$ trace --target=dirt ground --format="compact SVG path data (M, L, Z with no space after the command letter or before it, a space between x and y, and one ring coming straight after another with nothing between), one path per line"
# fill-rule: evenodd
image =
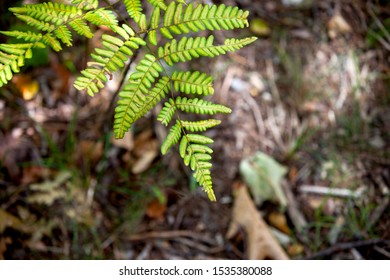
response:
M250 11L251 30L218 33L215 40L222 41L224 37L259 36L258 40L240 51L210 60L199 60L187 67L206 71L214 76L215 93L211 99L232 108L233 114L220 116L223 123L206 134L215 140L213 147L213 175L217 203L210 202L194 180L175 149L165 157L160 154L160 143L168 131L155 120L161 106L139 121L122 141L114 140L112 134L113 96L120 82L120 74L114 76L104 91L92 98L74 89L72 83L85 62L85 52L99 43L97 38L87 44L83 41L58 55L49 53L47 64L29 67L8 86L1 89L0 108L1 129L0 134L0 258L11 259L237 259L260 258L323 259L390 259L390 100L389 96L390 6L384 1L343 0L305 1L305 7L289 6L285 1L257 0L206 1L207 2L231 4ZM284 167L285 173L280 184L286 198L286 208L276 198L259 202L245 195L248 185L240 169L243 160L252 158L258 151L266 154Z

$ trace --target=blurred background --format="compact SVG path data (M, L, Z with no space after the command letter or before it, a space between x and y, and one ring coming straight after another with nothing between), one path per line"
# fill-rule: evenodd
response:
M0 259L283 259L390 259L390 133L389 57L390 49L390 3L385 0L256 0L207 1L203 3L235 5L250 12L250 29L214 33L219 43L226 37L258 36L258 41L237 52L216 58L196 60L182 67L202 70L214 76L215 94L212 99L233 109L232 115L220 116L222 123L207 135L214 138L213 173L217 203L210 202L194 180L175 149L166 156L161 157L160 144L168 131L155 120L159 107L136 123L123 140L114 140L112 130L112 114L123 73L116 73L103 91L92 98L74 88L72 84L105 30L99 28L92 40L74 39L74 46L58 53L43 49L39 50L12 82L0 90ZM7 11L9 7L38 1L3 1L0 5L0 30L30 30L28 26L19 22ZM124 11L121 1L111 1L118 10ZM1 43L13 41L1 36ZM101 1L103 7L111 2Z

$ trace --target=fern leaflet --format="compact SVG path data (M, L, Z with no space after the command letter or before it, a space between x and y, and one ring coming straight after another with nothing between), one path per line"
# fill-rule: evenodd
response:
M185 37L181 38L179 42L174 39L163 47L159 47L158 52L158 57L165 60L166 63L171 66L179 61L183 62L191 60L194 58L198 58L202 56L213 57L223 54L229 51L234 51L238 50L247 45L253 42L258 38L252 37L241 39L237 39L233 38L229 39L226 39L223 45L213 45L214 40L214 36L210 35L209 37L196 37L195 39L191 37L189 38Z
M124 3L126 7L126 9L131 18L132 18L136 21L135 22L139 23L142 13L142 8L141 1L139 0L124 0Z
M247 18L250 12L241 10L237 7L225 6L224 4L218 5L203 5L199 4L195 8L192 3L185 7L181 4L176 4L173 0L167 8L164 18L164 24L160 31L167 39L173 39L172 33L177 34L182 34L192 32L196 32L204 30L231 30L237 28L243 28L249 26Z
M137 71L132 74L120 93L119 92L120 99L115 110L114 130L116 138L123 138L124 134L137 119L143 115L140 114L145 105L146 97L156 78L158 78L163 69L153 55L147 54L139 63L136 68Z
M208 95L212 95L214 92L213 83L212 85L213 79L211 76L205 74L198 71L192 72L191 71L185 72L177 71L172 74L172 79L174 86L174 90L189 94Z
M164 0L146 0L155 7L157 7L165 11L167 9L167 5L166 5Z
M94 53L90 54L94 61L88 63L89 67L81 72L82 76L78 77L74 84L77 89L82 90L86 89L88 94L92 96L105 86L103 85L107 80L106 74L109 74L119 69L124 67L126 61L133 55L133 51L130 49L138 49L140 45L144 45L146 44L140 37L134 37L135 33L129 26L123 24L122 28L116 27L113 29L122 36L124 40L105 34L102 37L102 44L104 48L96 48Z

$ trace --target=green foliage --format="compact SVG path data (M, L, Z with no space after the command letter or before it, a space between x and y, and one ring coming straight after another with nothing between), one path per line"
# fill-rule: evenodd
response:
M106 75L119 69L123 68L126 62L133 54L132 49L138 49L140 45L145 45L144 40L138 37L134 37L135 33L129 26L124 24L122 28L117 26L113 27L113 29L116 33L121 35L122 39L106 34L102 35L102 44L104 48L96 48L94 53L91 54L93 61L88 63L89 67L81 72L82 76L78 77L74 84L77 89L82 90L87 90L87 93L92 96L104 87L104 83L108 80Z
M253 36L252 38L238 39L226 39L224 45L213 45L214 40L214 36L212 35L208 37L189 37L185 37L181 38L179 42L174 39L163 47L159 47L158 52L158 56L160 59L164 59L167 64L171 66L175 63L180 62L190 61L194 58L198 58L204 56L210 57L214 57L222 54L226 54L226 52L238 50L244 46L249 44L256 40Z
M23 40L30 44L4 44L0 51L0 86L2 86L12 79L13 73L18 73L21 67L25 65L25 60L32 58L32 49L49 47L56 51L62 50L62 44L68 46L72 46L72 34L70 29L73 29L77 34L91 39L94 35L87 22L96 25L104 25L113 28L117 25L117 20L112 11L101 9L96 9L98 1L83 1L72 1L79 6L47 2L48 3L26 5L10 9L14 14L19 19L38 31L2 31L1 33L7 36Z
M146 0L156 8L158 8L156 7L160 8L165 11L167 7L164 0Z
M177 34L182 34L192 32L197 32L203 30L231 30L237 28L247 27L248 23L247 19L249 12L241 10L237 7L225 6L224 4L218 5L197 5L195 8L193 4L190 4L185 7L181 4L176 4L173 0L167 8L164 17L164 24L160 31L163 35L169 39L173 38L172 33Z
M141 4L148 4L140 0L122 0L127 12L136 25L135 30L126 24L118 25L117 11L99 7L99 0L73 0L70 5L51 2L28 5L10 9L16 16L37 31L6 31L1 34L23 40L23 44L0 44L0 86L5 85L32 55L32 49L49 47L58 52L64 46L72 46L74 33L87 38L93 38L95 28L91 25L108 27L111 31L101 37L101 47L95 48L91 55L91 60L73 84L79 90L84 90L92 96L100 91L114 72L123 70L136 49L143 47L146 53L141 57L134 71L125 82L119 93L119 99L115 109L114 124L114 131L116 138L122 138L136 120L142 117L155 107L157 103L169 96L157 118L163 124L167 126L175 119L161 148L162 154L166 154L173 145L180 143L179 151L185 165L189 165L194 172L194 177L208 195L209 199L215 201L215 197L212 186L211 170L212 150L208 145L213 143L212 139L199 133L205 132L209 129L219 124L219 120L214 119L191 121L184 120L185 116L190 113L197 115L202 114L212 115L220 113L226 114L232 112L228 107L203 99L207 96L214 94L213 81L212 77L200 71L174 71L172 75L168 75L164 65L172 66L177 63L184 62L203 57L213 57L238 50L255 41L255 37L241 38L229 38L220 44L215 44L213 35L205 37L198 36L194 33L206 30L210 31L229 30L248 27L248 12L235 7L220 5L187 4L183 1L170 1L168 5L164 0L148 0L152 13L148 20ZM158 48L148 46L147 41Z
M146 106L144 105L149 98L145 97L149 94L150 89L156 78L158 78L163 69L156 58L152 55L148 54L138 63L136 70L130 77L128 81L124 86L122 91L119 93L120 99L115 110L114 131L117 138L123 138L125 134L134 122L146 113Z
M172 74L172 79L174 86L175 91L179 91L188 94L211 95L215 92L212 84L213 78L207 74L197 71L193 72L187 71L189 72L180 72L177 71Z
M126 7L127 11L131 18L135 20L137 23L140 22L141 17L143 13L142 14L142 9L141 0L124 0L124 3Z

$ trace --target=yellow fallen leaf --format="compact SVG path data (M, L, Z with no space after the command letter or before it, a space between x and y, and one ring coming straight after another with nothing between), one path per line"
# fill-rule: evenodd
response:
M265 21L259 18L256 18L252 20L250 24L250 29L255 35L262 36L266 36L270 34L271 32L271 30L268 25Z
M286 218L284 214L276 212L272 212L269 216L268 219L270 224L281 231L286 234L290 234L291 232L290 228L288 227Z
M39 90L39 83L35 80L34 80L28 75L20 74L18 75L14 75L12 81L21 93L24 100L30 100L34 98L37 94Z
M304 247L300 244L293 244L289 246L287 250L290 256L294 256L301 255L304 251Z

